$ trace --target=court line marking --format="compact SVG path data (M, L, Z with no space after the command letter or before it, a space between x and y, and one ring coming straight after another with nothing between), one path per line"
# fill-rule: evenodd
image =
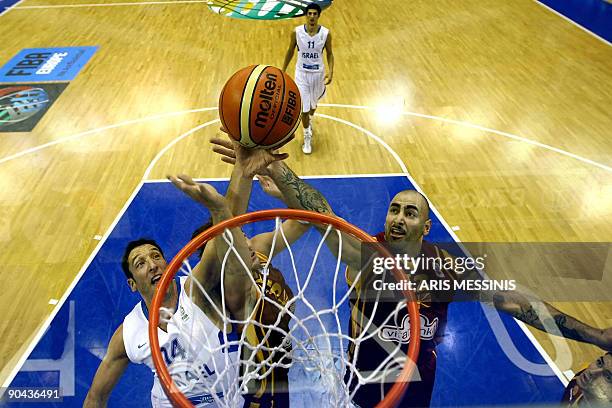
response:
M11 10L17 8L18 4L22 3L25 0L20 0L8 7L5 7L4 10L0 11L0 16L1 16L7 13Z
M50 315L44 321L13 369L9 374L1 388L7 389L15 377L21 369L27 359L41 339L48 328L88 268L124 214L140 190L143 183L140 181L134 190L107 230L97 245L62 296L54 307Z
M612 43L585 27L573 20L569 17L561 13L547 5L537 0L534 0L534 2L547 9L555 14L560 17L594 37L598 39L609 46L612 46Z
M174 116L178 116L190 113L209 111L219 109L216 107L209 107L190 110L173 112L149 116L137 119L129 120L98 128L92 129L46 143L42 144L2 158L0 158L0 164L1 164L44 149L52 146L93 134L100 133L107 130L145 122Z
M3 388L9 387L11 383L50 325L98 253L145 183L144 178L140 181L99 242L54 308L42 325L30 343L5 381ZM387 173L387 178L399 175L407 178L416 189L425 195L421 188L408 172L405 164L393 149L379 137L367 130L353 123L329 115L317 114L319 116L328 118L345 124L361 131L368 136L372 137L384 147L397 160L398 164L404 173ZM563 375L547 353L523 324L515 319L519 326L560 380L565 387L568 381ZM200 129L216 122L216 119L196 127L177 137L158 153L144 173L149 174L153 167L153 162L157 163L166 151L178 141ZM452 238L457 242L461 242L457 236L440 214L432 203L431 209ZM338 178L343 176L337 175L331 175L324 178ZM317 178L317 176L311 176L307 178ZM351 177L359 177L357 174ZM375 175L370 174L373 178Z
M23 366L25 362L36 346L40 341L65 302L68 298L105 243L108 238L143 186L144 180L141 179L138 184L98 243L97 245L62 296L56 304L50 315L45 320L20 358L14 368L10 372L2 387L5 389L9 386ZM173 146L181 140L202 128L218 122L218 118L195 127L175 138L162 149L152 160L144 174L148 175L152 168L169 148Z
M314 175L300 176L300 178L305 179L328 179L351 178L372 178L384 176L387 177L401 177L405 176L405 173L371 173L361 174L353 173L349 175ZM228 181L230 177L218 177L216 178L194 178L195 181ZM171 182L167 179L148 179L143 181L145 184L150 183Z
M23 6L17 6L24 0L19 0L18 2L4 10L0 15L5 13L12 9L15 10L63 8L75 8L98 7L138 6L145 5L187 4L192 3L208 3L208 0L187 0L165 1L128 2L120 3L101 3L79 4L49 5ZM534 0L535 3L547 9L587 33L611 47L612 44L604 38L578 23L567 16L555 10L549 6L537 0Z
M158 153L150 163L145 172L142 178L143 180L147 179L150 173L153 169L157 163L166 152L176 144L185 138L199 130L212 124L220 122L218 118L199 125L184 133L170 142L161 150Z
M529 139L524 137L474 124L467 122L430 115L407 111L402 111L402 115L418 117L467 127L498 135L503 137L533 145L573 158L580 161L600 168L609 172L612 172L612 167L558 148L553 146ZM374 110L378 108L358 105L332 104L324 104L322 103L318 106L347 108L351 109Z
M612 173L612 167L606 165L540 142L523 137L466 122L441 117L437 116L404 111L401 115L413 116L452 124L472 128L536 146L567 156L602 169ZM189 113L208 111L219 109L217 107L209 107L190 110L173 112L155 115L133 120L126 121L116 124L90 130L40 145L14 154L0 159L0 165L6 162L60 143L72 140L88 135L123 126L171 116L177 116ZM322 104L319 106L328 107L335 107L351 109L372 110L378 110L375 107L345 104Z
M75 8L98 7L132 6L151 5L179 4L198 3L208 3L208 0L178 0L174 1L157 1L135 2L111 3L100 3L80 4L48 5L25 6L15 7L15 9L41 9L64 8Z
M151 5L179 4L198 3L208 3L208 0L177 0L175 1L156 1L134 2L110 3L101 3L79 4L49 5L45 5L27 6L13 7L16 9L42 9L65 8L75 8L98 7L132 6Z

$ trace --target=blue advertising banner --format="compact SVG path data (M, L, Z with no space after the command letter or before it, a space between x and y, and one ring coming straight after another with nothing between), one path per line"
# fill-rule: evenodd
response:
M0 69L0 82L8 82L12 83L27 82L68 81L73 80L97 50L98 46L80 47L42 48L23 49L14 57Z

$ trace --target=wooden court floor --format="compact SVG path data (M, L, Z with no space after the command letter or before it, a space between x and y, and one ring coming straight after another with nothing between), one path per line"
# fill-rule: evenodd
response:
M612 242L612 48L531 1L393 1L336 0L319 21L333 30L336 65L334 79L323 102L346 106L324 106L320 109L312 156L303 157L298 140L287 147L290 165L301 175L399 173L404 165L450 225L461 227L456 233L462 241ZM25 0L0 18L1 64L24 48L96 45L100 49L31 133L0 133L0 260L1 314L0 377L2 384L54 307L48 300L61 298L98 244L142 178L155 179L181 172L197 177L228 177L231 170L211 152L207 139L216 134L216 123L188 133L201 124L215 120L218 95L225 80L237 69L255 63L282 65L291 28L302 21L248 21L232 19L211 13L204 2L165 4L116 4L91 0ZM612 304L605 302L556 304L559 308L597 327L612 327ZM597 348L570 342L574 370L601 353ZM376 106L402 100L405 113L394 123L381 122ZM546 335L534 334L554 358L554 349ZM579 274L570 278L582 282Z

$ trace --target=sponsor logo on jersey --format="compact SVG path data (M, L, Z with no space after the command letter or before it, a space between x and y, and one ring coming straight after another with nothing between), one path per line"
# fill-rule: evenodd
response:
M314 2L319 4L323 10L331 5L333 0L252 0L248 1L240 0L209 0L208 7L215 13L229 17L240 19L263 20L274 20L285 19L303 16L308 5Z
M405 315L401 322L400 326L390 325L383 326L379 332L379 338L384 341L400 342L404 344L410 342L410 326L409 315ZM438 317L435 317L431 322L426 316L420 315L420 322L421 340L431 340L433 339L438 327Z
M185 311L182 305L179 308L179 313L180 311L181 318L183 321L187 321L189 318L189 316Z

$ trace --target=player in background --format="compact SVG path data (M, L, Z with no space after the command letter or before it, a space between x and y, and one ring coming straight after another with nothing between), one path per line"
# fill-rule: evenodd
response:
M304 142L301 148L305 154L310 154L312 150L312 142L313 132L312 119L317 107L317 103L325 94L325 87L332 82L334 66L334 57L332 47L332 36L330 30L318 23L322 8L316 3L312 3L307 6L305 18L306 24L298 26L290 35L290 42L282 68L285 73L297 47L298 53L295 74L295 81L300 91L302 103L302 112L301 116L304 129ZM323 58L323 49L326 53L328 68L326 73Z
M488 302L498 310L505 312L531 326L544 331L567 338L595 345L607 351L612 350L612 328L596 329L558 310L548 303L528 297L517 291L490 291L483 294L483 300ZM405 190L397 193L389 205L383 231L375 236L378 241L390 243L395 250L403 250L411 256L448 257L442 249L424 240L429 233L432 224L429 214L429 203L422 194L414 190ZM398 300L382 302L376 307L376 300L358 296L351 299L352 311L349 326L353 338L360 336L364 325L363 317L372 321L376 327L395 324L387 329L388 338L382 338L383 344L378 342L378 336L374 336L360 343L359 354L351 355L359 372L366 372L377 366L389 355L384 342L399 345L405 355L410 340L404 341L403 335L408 328L405 307L398 307ZM408 393L402 403L401 407L416 407L429 406L434 383L437 357L435 349L444 336L448 301L432 301L428 293L419 293L421 322L425 322L421 329L421 350L417 363L421 380L410 385ZM267 167L268 174L281 192L288 207L334 215L330 205L320 192L302 180L282 161L270 158L259 162L270 163ZM342 253L338 254L338 238L336 234L329 234L326 243L332 252L347 264L347 284L354 282L361 267L361 242L348 234L342 233ZM387 380L361 385L353 401L361 407L375 406L381 399L381 384L386 394L393 384L392 378ZM431 280L440 279L461 279L460 275L450 271L418 269L414 278ZM360 283L362 288L371 282L373 273L367 269L362 272ZM230 151L218 152L226 156L223 161L231 161L234 154ZM371 313L376 308L377 314Z

